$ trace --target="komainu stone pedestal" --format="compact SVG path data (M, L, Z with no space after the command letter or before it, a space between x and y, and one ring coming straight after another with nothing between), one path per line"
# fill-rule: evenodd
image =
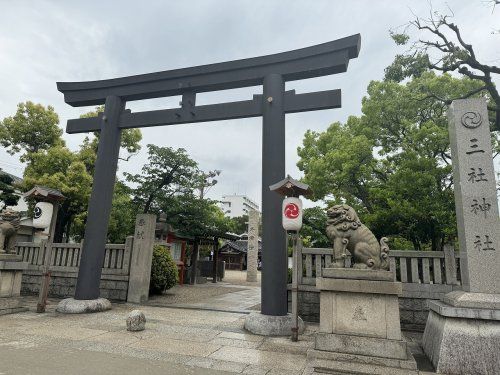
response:
M423 338L423 347L426 354L432 362L438 373L451 374L496 374L500 372L500 294L469 293L460 291L456 291L447 294L442 301L429 301L429 314Z
M314 368L315 373L348 374L417 374L416 363L402 337L400 323L398 297L402 292L401 282L394 282L393 272L340 268L323 269L323 277L317 278L316 286L320 291L320 329L316 336L314 349L308 350L308 366Z
M0 315L8 314L27 310L28 309L22 306L19 301L23 271L28 268L28 262L22 262L22 259L19 255L0 253Z

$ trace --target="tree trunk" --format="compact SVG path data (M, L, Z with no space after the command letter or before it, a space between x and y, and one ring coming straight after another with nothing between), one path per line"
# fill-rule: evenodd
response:
M193 248L193 252L191 256L191 263L190 265L191 269L190 280L190 284L192 285L196 284L197 268L197 264L199 252L199 242L197 238L195 238Z
M57 219L56 224L54 236L54 243L61 243L67 222L67 215L63 207L59 210Z
M69 242L71 228L72 222L72 217L70 217L67 222L65 233L65 237L66 243Z
M412 241L415 250L420 250L420 245L419 241L415 238L411 238L411 243Z

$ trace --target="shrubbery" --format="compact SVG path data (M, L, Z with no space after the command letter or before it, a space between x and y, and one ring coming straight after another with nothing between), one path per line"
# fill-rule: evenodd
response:
M169 250L164 246L158 245L154 245L151 270L150 289L150 294L160 294L164 291L171 288L177 284L178 280L178 272L176 264L172 258Z

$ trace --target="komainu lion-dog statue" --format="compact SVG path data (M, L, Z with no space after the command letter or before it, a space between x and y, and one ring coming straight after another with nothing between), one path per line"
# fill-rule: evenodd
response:
M14 253L17 234L20 226L20 217L19 213L9 209L6 209L0 213L0 253Z
M333 267L339 268L344 267L344 259L352 255L353 261L353 268L363 269L384 270L389 270L389 260L388 253L389 249L386 243L387 238L382 238L379 243L374 235L359 219L354 209L347 205L343 204L333 206L327 210L327 222L326 233L333 245L334 259Z

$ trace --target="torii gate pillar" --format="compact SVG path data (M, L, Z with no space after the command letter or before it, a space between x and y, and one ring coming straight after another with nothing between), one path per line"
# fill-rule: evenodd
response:
M285 177L285 141L284 80L280 74L269 74L264 78L263 87L262 169L262 267L261 290L261 312L266 315L279 316L287 315L287 265L286 236L281 226L281 213L282 197L270 191L269 186Z

